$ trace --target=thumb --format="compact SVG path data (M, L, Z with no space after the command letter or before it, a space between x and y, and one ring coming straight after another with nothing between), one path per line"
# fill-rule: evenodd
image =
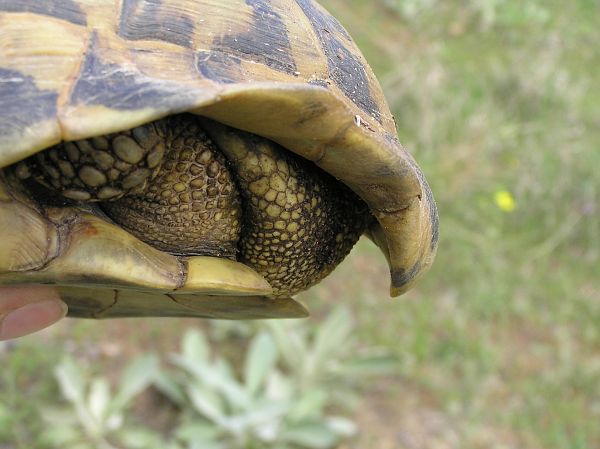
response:
M67 307L61 300L55 288L43 286L30 286L20 287L0 287L0 340L5 340L20 337L42 329L58 321L66 315Z

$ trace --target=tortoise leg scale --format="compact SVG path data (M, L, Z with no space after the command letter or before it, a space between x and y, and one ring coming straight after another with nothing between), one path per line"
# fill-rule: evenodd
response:
M179 255L207 255L235 259L241 227L241 207L239 195L225 157L211 141L193 116L176 116L145 127L150 132L158 132L167 150L156 174L142 191L124 196L118 200L104 203L102 207L112 219L134 235L158 249Z
M270 283L276 296L291 295L316 283L332 271L344 258L372 220L367 205L342 184L309 162L266 139L187 114L162 119L124 132L56 145L18 164L15 171L19 179L29 178L75 202L97 202L110 218L132 234L160 250L181 256L204 255L235 259L253 268Z
M309 161L297 156L269 140L209 121L203 121L204 128L230 162L242 198L244 223L239 244L240 253L239 260L255 269L268 280L276 294L293 294L315 284L331 272L349 252L372 219L367 205L349 189Z

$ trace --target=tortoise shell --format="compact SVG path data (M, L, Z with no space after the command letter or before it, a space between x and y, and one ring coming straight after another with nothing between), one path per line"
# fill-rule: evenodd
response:
M438 220L433 196L421 171L397 138L394 121L375 76L346 30L325 9L312 0L83 0L0 0L0 169L62 141L82 139L125 130L180 112L196 114L268 139L309 160L351 188L367 203L377 222L366 232L387 257L390 268L392 297L407 291L432 263L437 246ZM156 250L111 223L80 209L52 208L41 212L32 201L12 188L5 174L0 173L0 284L49 283L58 285L72 316L100 317L146 315L241 318L303 316L306 310L290 298L271 298L269 284L251 269L235 261L199 256L184 259Z

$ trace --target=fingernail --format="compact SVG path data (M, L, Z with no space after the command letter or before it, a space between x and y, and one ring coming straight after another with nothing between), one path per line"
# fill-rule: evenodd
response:
M51 300L43 300L38 302L28 304L9 313L0 323L0 340L5 340L20 337L40 330L56 322L65 316L68 307L61 301Z

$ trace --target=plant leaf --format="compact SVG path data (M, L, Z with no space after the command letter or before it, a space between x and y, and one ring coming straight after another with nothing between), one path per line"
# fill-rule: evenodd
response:
M400 362L397 357L384 354L373 354L369 355L359 356L346 360L340 368L344 375L349 378L358 377L363 377L378 376L396 374L400 372L401 366Z
M246 359L244 375L246 390L253 397L259 388L264 384L267 374L271 371L277 362L278 354L276 344L267 332L260 332L251 342L248 355Z
M160 434L147 428L125 428L117 434L122 446L128 449L162 449L166 446L166 442L162 438Z
M65 357L55 369L54 372L59 384L61 392L66 399L80 407L85 407L85 402L84 393L85 385L84 374L79 366L74 361L71 357Z
M158 371L153 379L153 383L156 388L170 400L177 405L182 407L186 405L186 396L176 379L176 376L162 371Z
M289 416L290 421L294 422L294 421L298 422L303 421L309 418L315 418L321 416L328 399L328 395L324 389L313 389L306 392L304 392L294 404Z
M104 434L109 433L121 428L124 422L124 417L123 412L113 411L107 418L104 424Z
M295 425L286 430L283 435L283 440L290 443L299 445L306 448L315 449L329 449L334 447L340 440L339 436L325 424L316 421L314 422L307 422Z
M194 363L207 363L210 355L210 347L206 339L202 333L197 330L193 329L186 332L182 340L181 355L186 359Z
M133 360L127 367L122 375L117 393L111 404L112 411L122 411L135 396L145 389L151 384L158 369L158 361L156 357L152 355L144 355Z
M338 416L330 416L325 418L325 421L330 430L341 436L345 438L349 438L354 436L357 434L358 430L357 424L353 421L344 417Z
M196 421L189 423L185 423L181 425L176 429L175 434L177 439L183 442L190 443L199 443L203 442L212 443L216 442L220 432L218 427L211 423Z
M251 409L245 413L228 417L228 424L239 432L246 431L251 428L256 427L260 427L267 423L283 419L290 409L290 404L284 401L270 401L267 400L255 403Z
M107 417L107 413L110 401L110 388L107 380L103 378L96 378L92 381L89 392L87 408L92 417L94 418L97 423L103 423Z
M50 427L44 430L41 436L41 440L48 445L52 447L68 447L79 440L80 440L82 436L78 430L77 426L70 426L62 425L60 426L56 426Z
M293 379L276 370L272 370L267 377L267 384L265 390L265 396L272 400L291 400L296 393L295 389L299 386L295 384Z
M59 407L44 406L42 405L40 409L41 416L46 425L44 426L49 429L59 427L63 427L76 428L78 424L78 418L71 407Z
M279 354L283 359L289 369L295 372L301 372L303 368L304 359L306 359L307 347L306 339L300 334L299 327L289 322L277 321L266 321L265 325L273 338L279 350Z
M173 355L172 359L174 363L192 374L196 379L199 385L217 392L221 393L231 407L237 410L247 410L251 405L251 400L250 396L239 382L233 376L233 371L225 359L218 359L213 363L202 366L192 363L188 360L178 355Z
M230 449L233 447L227 443L221 442L213 442L202 441L198 442L190 442L187 449Z
M348 342L354 325L351 313L346 307L337 307L334 311L326 320L318 330L315 338L314 347L315 358L318 364L322 364L326 360L333 358L339 358L341 350L348 347Z
M202 415L208 419L219 425L223 425L225 419L225 415L222 402L216 392L203 387L197 384L188 384L187 389L188 395L195 409Z

